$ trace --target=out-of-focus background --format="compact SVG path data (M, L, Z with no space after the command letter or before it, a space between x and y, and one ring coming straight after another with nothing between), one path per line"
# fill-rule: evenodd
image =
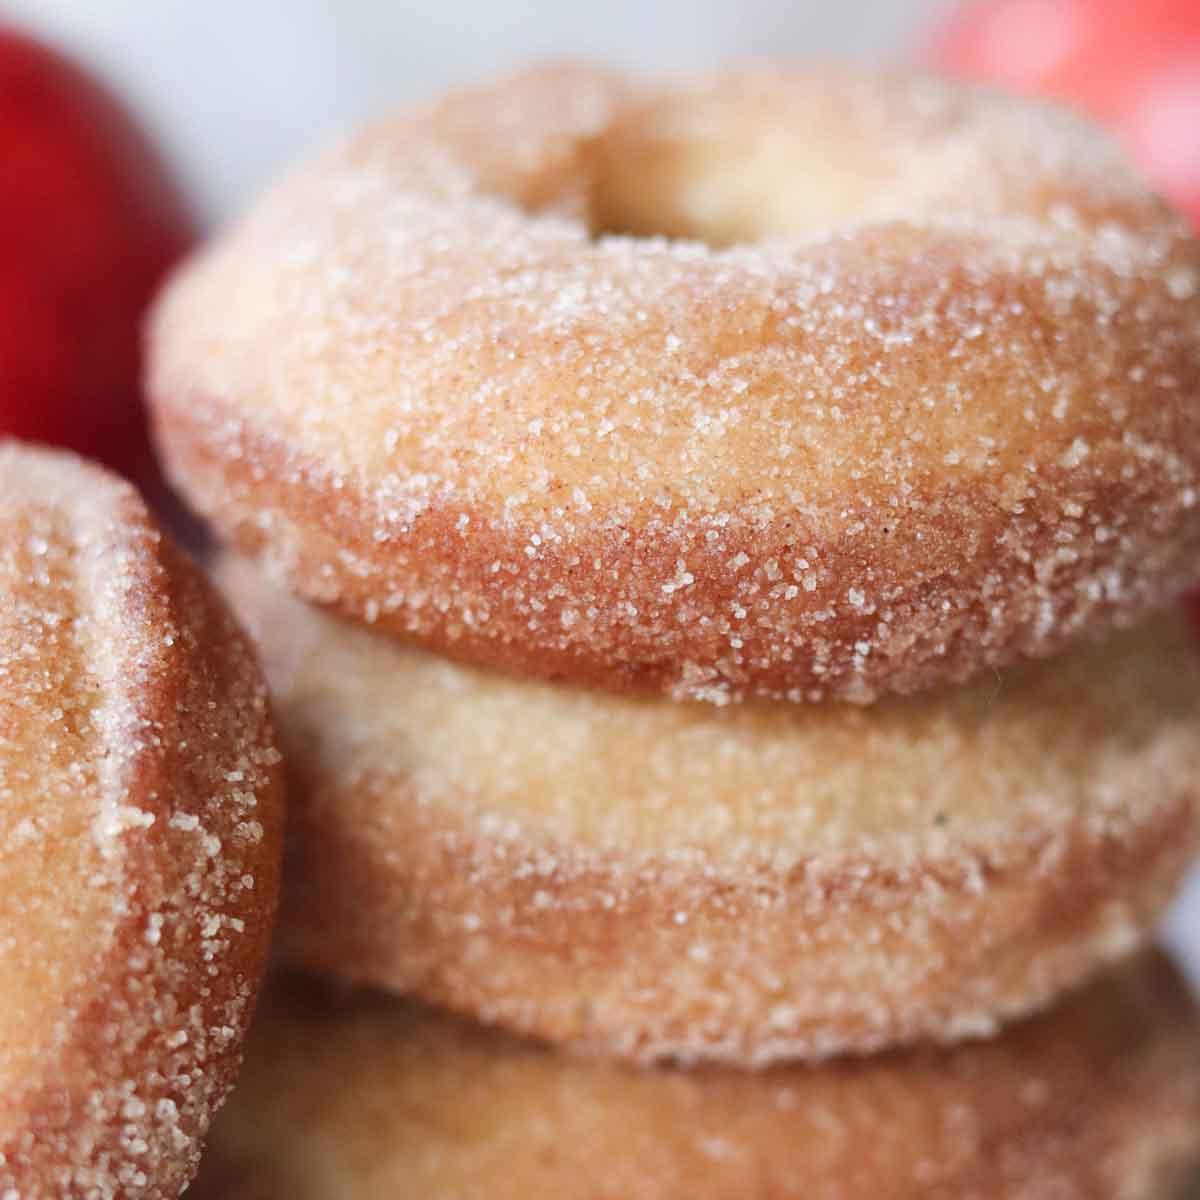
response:
M908 0L607 0L594 6L546 0L177 0L0 0L0 25L13 24L68 54L126 104L161 153L189 215L166 211L153 186L125 196L107 189L104 162L79 160L59 114L43 115L48 140L43 154L21 128L14 144L42 169L60 148L73 173L23 174L4 158L8 128L29 112L18 94L13 112L0 112L0 192L14 193L29 178L53 190L26 198L0 195L0 225L20 210L45 214L43 241L5 226L0 251L0 431L69 442L147 479L148 447L136 462L126 446L137 423L135 321L164 265L205 228L231 215L286 163L365 113L539 56L575 55L646 68L701 65L746 56L841 56L918 59L1023 89L1068 97L1110 125L1160 187L1200 221L1200 0ZM96 281L121 277L142 259L145 280L129 295L126 330L114 332L112 395L81 394L70 348L96 325L74 301L80 295L102 295L110 317L114 305ZM115 215L102 246L71 280L68 267L35 312L27 286L29 261L62 248L63 212L85 207L88 172ZM1200 979L1200 875L1171 919L1171 934ZM128 231L146 228L148 206L162 219L162 243L148 252ZM89 422L111 404L133 413L133 426ZM35 83L48 73L36 63L29 68Z
M206 214L222 213L313 141L381 105L427 94L457 80L471 79L535 56L572 54L643 67L703 65L733 56L847 54L878 56L902 54L927 31L932 16L954 0L613 0L591 5L554 0L247 0L0 0L0 10L82 56L120 86L164 141Z

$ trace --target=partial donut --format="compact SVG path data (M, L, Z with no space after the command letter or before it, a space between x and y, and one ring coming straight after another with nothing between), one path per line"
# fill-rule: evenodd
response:
M1035 1008L1142 941L1195 850L1200 768L1200 644L1182 618L1168 618L1097 647L987 678L974 685L872 706L751 704L721 709L515 681L451 664L342 623L265 584L250 565L224 565L232 602L262 644L290 777L291 816L279 954L293 965L399 991L554 1041L645 1060L672 1057L752 1062L992 1034L998 1022Z
M277 899L282 837L281 780L264 685L252 648L206 580L163 534L132 487L75 458L9 443L0 450L0 896L0 1196L25 1200L54 1197L102 1200L178 1197L194 1173L207 1125L232 1083L263 970Z
M246 1072L216 1130L212 1157L202 1170L198 1200L435 1200L516 1200L560 1196L581 1200L876 1200L1184 1200L1181 1186L1200 1159L1200 1019L1185 985L1164 958L1146 955L1072 999L1065 1007L985 1044L752 1074L716 1070L639 1072L605 1064L570 1062L538 1048L378 996L323 994L292 979L278 983L252 1036Z
M305 595L457 659L528 676L722 702L747 697L871 700L1059 650L1074 638L1128 624L1170 601L1196 576L1200 552L1200 250L1101 134L1056 110L907 74L846 68L751 69L645 85L585 67L530 71L382 121L298 172L180 273L160 304L150 336L151 386L161 446L178 486L221 530Z

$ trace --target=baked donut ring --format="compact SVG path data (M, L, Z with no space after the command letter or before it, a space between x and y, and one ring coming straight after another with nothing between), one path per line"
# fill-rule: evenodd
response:
M150 382L161 447L178 485L222 532L308 596L445 655L518 674L721 702L747 697L863 700L966 676L1127 624L1171 600L1195 577L1200 547L1200 251L1100 133L1053 109L896 72L760 68L643 86L591 68L533 70L382 122L298 172L178 275L152 321Z
M262 975L277 898L282 839L281 779L263 682L252 648L206 580L162 533L132 487L72 457L9 444L0 449L0 881L0 1197L174 1199L193 1176L208 1123L232 1082Z
M558 1195L578 1200L874 1200L1034 1200L1184 1200L1181 1187L1200 1154L1200 1019L1185 986L1164 957L1143 956L1050 1014L985 1044L752 1074L719 1070L640 1072L602 1063L582 1063L382 997L323 994L292 980L278 982L251 1039L246 1071L215 1129L212 1154L202 1169L197 1200L517 1200Z
M721 709L515 681L449 663L342 623L264 583L251 566L234 561L222 569L235 609L261 640L289 775L290 811L279 955L296 966L397 990L550 1040L646 1060L670 1057L748 1062L874 1049L919 1038L950 1040L993 1033L998 1021L1037 1007L1142 940L1196 848L1200 763L1200 644L1182 618L1169 618L1049 663L1029 664L973 685L872 706L755 703Z

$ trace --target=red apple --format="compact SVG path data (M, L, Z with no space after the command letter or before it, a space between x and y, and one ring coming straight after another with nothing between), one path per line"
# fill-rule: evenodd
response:
M140 325L147 304L164 273L193 239L193 221L161 162L121 104L76 65L20 33L0 28L0 276L0 434L66 445L140 477L151 462L140 392Z
M929 48L933 63L948 72L1066 101L1088 112L1122 138L1131 154L1165 196L1200 227L1200 0L978 0L958 8Z

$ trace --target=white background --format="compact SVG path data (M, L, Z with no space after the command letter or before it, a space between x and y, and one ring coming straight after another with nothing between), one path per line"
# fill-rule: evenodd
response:
M147 120L163 135L178 165L208 214L226 211L278 167L321 136L379 105L431 92L457 79L469 79L534 56L577 55L640 66L705 64L736 55L901 54L928 25L929 15L953 0L594 0L586 4L568 0L0 0L0 13L45 32L86 57L139 106Z
M923 29L955 0L608 0L585 4L562 0L142 0L0 0L0 14L49 35L91 63L134 105L157 135L207 219L216 220L241 205L283 164L365 112L537 56L574 54L645 67L704 64L735 56L831 55L900 56L919 42ZM1200 979L1200 878L1198 874L1169 926Z

